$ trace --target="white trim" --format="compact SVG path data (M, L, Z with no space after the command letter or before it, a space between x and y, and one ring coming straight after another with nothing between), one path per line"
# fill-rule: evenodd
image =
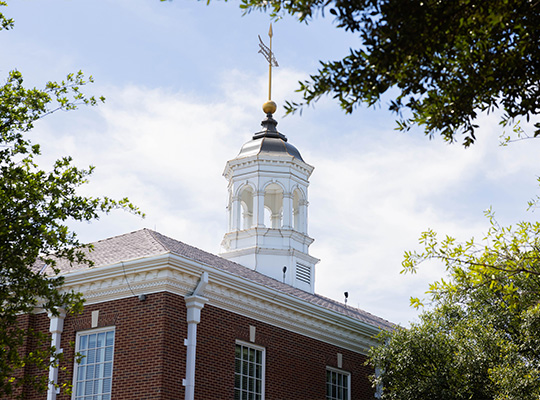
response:
M212 281L205 290L205 297L209 300L207 304L241 315L344 348L364 354L374 345L378 344L375 336L380 332L380 328L290 295L261 284L230 273L175 254L167 253L160 255L132 260L116 264L81 270L65 275L64 290L72 290L83 293L88 305L130 297L134 295L156 293L165 291L186 297L190 295L204 270L213 275Z

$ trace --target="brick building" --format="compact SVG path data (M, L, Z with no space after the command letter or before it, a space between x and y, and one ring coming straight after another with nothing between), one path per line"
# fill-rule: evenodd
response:
M214 255L146 229L98 241L89 256L96 265L91 268L80 265L61 267L65 277L65 289L82 292L87 300L84 313L78 316L56 317L39 314L24 316L24 323L36 329L51 332L53 343L64 352L63 369L50 368L50 379L60 382L73 382L73 395L49 387L48 400L168 399L263 399L272 400L373 399L374 391L367 377L374 372L364 365L368 348L376 344L374 337L381 329L392 329L392 324L366 312L318 295L314 291L315 266L318 261L307 251L312 241L307 232L307 191L313 167L304 162L298 150L277 130L272 108L265 107L266 117L259 132L243 146L237 157L227 163L224 174L228 182L228 231L224 235L222 255ZM76 351L85 356L79 364L74 361ZM45 398L29 390L29 398Z

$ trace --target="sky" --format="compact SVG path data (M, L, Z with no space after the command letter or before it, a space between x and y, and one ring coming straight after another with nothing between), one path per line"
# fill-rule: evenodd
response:
M70 154L77 166L96 168L89 184L80 189L82 194L118 198L127 197L147 214L145 219L118 210L93 222L70 225L86 243L144 228L148 228L218 255L226 226L227 181L222 176L226 161L234 158L259 127L264 115L261 108L267 97L267 63L258 50L258 34L268 43L269 16L256 11L244 16L238 2L179 0L164 2L156 0L16 0L0 10L16 20L14 30L0 32L0 76L4 79L13 68L22 72L27 86L43 87L48 80L62 80L68 73L80 70L94 77L95 83L84 88L85 93L106 96L106 103L69 112L58 112L39 121L29 136L43 147L39 162L45 169L57 158ZM274 23L273 49L279 64L273 75L273 99L278 105L278 128L301 153L304 160L315 167L309 187L309 235L315 239L309 253L322 260L316 267L316 292L343 302L345 290L350 294L347 303L404 326L417 319L418 311L409 306L410 297L424 297L429 283L444 277L445 270L436 263L423 264L417 274L399 274L405 250L421 250L417 238L428 228L464 241L472 237L481 239L489 227L483 212L491 206L502 226L537 217L527 210L527 201L538 194L538 141L525 140L499 147L500 126L496 115L480 116L477 144L465 150L459 143L449 145L439 138L428 139L419 128L406 133L396 131L395 115L387 111L388 98L374 108L361 107L347 116L329 96L296 115L283 116L284 100L299 100L298 83L316 72L320 60L339 60L360 43L355 36L337 28L330 17L319 15L307 26L288 16Z

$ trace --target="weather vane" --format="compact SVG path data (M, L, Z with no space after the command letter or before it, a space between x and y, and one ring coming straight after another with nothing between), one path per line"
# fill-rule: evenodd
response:
M269 64L269 82L268 101L271 102L271 91L272 71L272 67L277 67L279 66L275 57L272 51L272 39L273 35L272 26L270 23L269 36L269 47L266 46L259 35L259 42L260 40L259 47L260 47L259 52L265 57Z

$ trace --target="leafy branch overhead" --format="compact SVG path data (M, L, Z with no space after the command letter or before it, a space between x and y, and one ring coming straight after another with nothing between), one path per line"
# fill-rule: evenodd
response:
M350 113L362 103L372 106L380 102L385 94L390 97L389 109L398 115L398 129L408 130L415 125L421 126L430 138L439 133L446 141L455 141L462 133L464 146L469 146L476 140L475 131L478 126L475 122L480 112L491 112L499 108L503 115L501 123L507 124L520 117L527 121L540 112L540 53L538 42L540 35L540 2L517 0L462 0L450 1L428 0L241 0L241 8L248 13L254 10L268 11L276 20L286 14L292 15L302 22L308 23L317 15L331 15L338 27L358 35L358 45L340 60L322 62L319 70L299 86L304 101L287 103L287 113L293 113L315 102L323 95L332 95L346 112ZM540 124L536 123L534 135L540 135Z

